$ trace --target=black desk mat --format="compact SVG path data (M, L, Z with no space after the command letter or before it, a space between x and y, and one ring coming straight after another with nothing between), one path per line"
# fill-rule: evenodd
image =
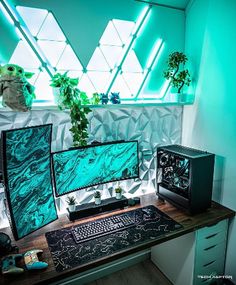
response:
M65 228L49 232L45 234L56 270L58 273L87 263L106 256L134 246L140 245L149 241L163 237L166 233L178 230L183 227L183 226L178 223L155 207L152 205L127 212L125 212L136 220L137 226L130 228L111 234L78 244L76 244L72 235L71 230L72 227Z

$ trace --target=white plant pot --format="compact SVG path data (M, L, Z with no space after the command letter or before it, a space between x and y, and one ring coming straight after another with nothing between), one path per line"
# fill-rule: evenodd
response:
M95 198L95 204L97 205L101 204L101 198Z
M122 195L122 193L116 193L116 199L121 199Z
M74 205L68 205L69 211L71 212L75 211L76 207L75 203Z
M60 101L60 88L58 87L54 87L53 90L53 95L54 103L57 105L59 105Z
M165 96L165 100L169 102L184 103L186 101L187 97L187 95L183 93L169 93Z

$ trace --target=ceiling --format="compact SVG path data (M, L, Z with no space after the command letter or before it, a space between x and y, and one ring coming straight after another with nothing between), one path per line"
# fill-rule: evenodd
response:
M159 4L181 9L185 9L190 1L191 0L143 0L146 2L156 3L157 5Z

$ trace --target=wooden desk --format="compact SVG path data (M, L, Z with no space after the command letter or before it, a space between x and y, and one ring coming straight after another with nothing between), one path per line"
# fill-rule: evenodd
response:
M155 194L149 194L141 197L141 205L140 205L123 210L119 210L101 215L80 220L73 223L69 221L66 215L61 216L58 220L50 224L15 243L20 249L20 253L21 253L34 248L43 249L43 260L47 262L49 266L46 270L35 272L25 272L24 274L16 276L10 276L6 277L0 276L0 285L19 285L46 284L48 285L52 282L58 281L96 267L140 251L164 242L184 235L188 233L193 232L203 227L212 225L222 220L234 217L235 212L214 202L212 203L212 207L205 212L194 216L190 216L185 212L176 208L168 203L158 200ZM46 232L61 228L66 227L88 221L95 220L99 217L100 218L124 212L140 207L146 206L147 205L154 205L162 211L184 226L183 229L169 233L166 235L150 242L136 246L98 260L93 261L80 267L74 268L70 270L59 273L55 271L55 270L45 236ZM13 239L10 229L9 228L2 230L2 231L8 234Z

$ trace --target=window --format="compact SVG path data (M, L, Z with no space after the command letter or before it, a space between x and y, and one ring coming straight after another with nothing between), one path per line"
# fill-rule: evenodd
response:
M49 11L42 9L17 6L14 15L25 33L21 33L21 37L11 57L10 62L17 64L23 67L28 71L36 73L30 81L36 88L35 92L37 101L52 101L53 97L50 81L51 76L57 72L63 73L67 71L69 76L79 78L79 83L78 88L87 93L89 97L95 92L101 93L120 92L120 96L122 100L135 100L139 97L143 86L151 70L152 64L142 67L133 47L136 39L139 35L140 31L151 8L147 6L136 22L118 19L114 19L109 21L89 62L86 68L84 67L57 22L53 14ZM156 59L158 53L160 53L162 41L160 39L159 46L152 58Z

